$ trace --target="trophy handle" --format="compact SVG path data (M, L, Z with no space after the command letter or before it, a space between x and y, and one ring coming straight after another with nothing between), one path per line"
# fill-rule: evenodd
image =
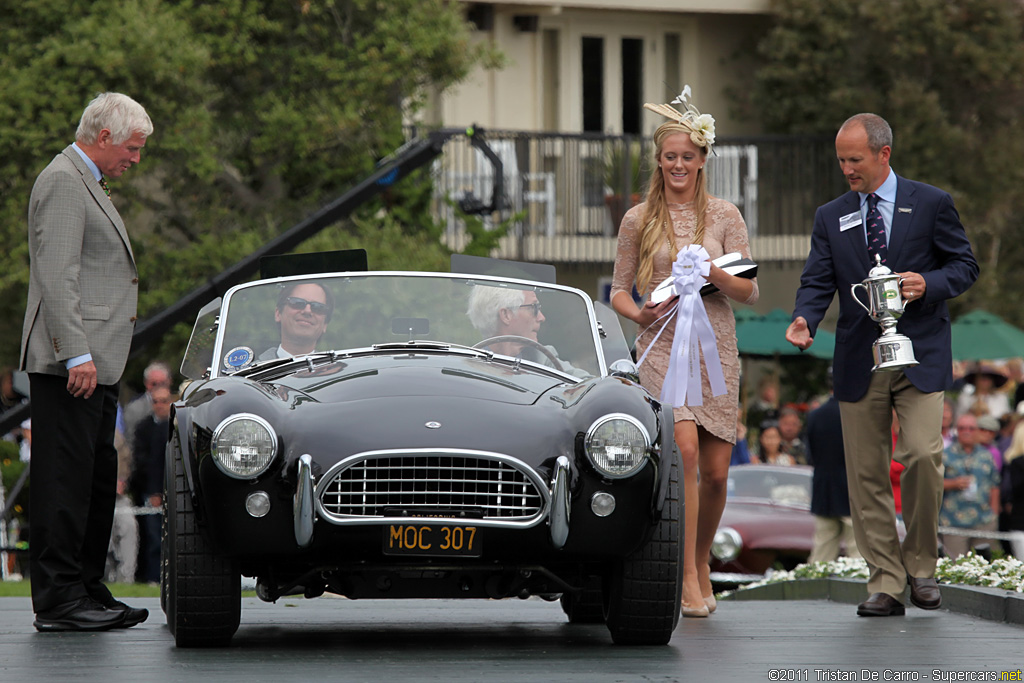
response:
M862 283L856 283L851 286L851 295L855 302L863 308L871 316L871 311L869 307L864 305L857 295L857 289L860 288L867 290L866 286Z

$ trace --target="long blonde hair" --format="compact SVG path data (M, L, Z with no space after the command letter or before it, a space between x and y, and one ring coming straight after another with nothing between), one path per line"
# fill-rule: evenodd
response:
M637 290L644 295L650 286L653 274L655 254L660 250L663 241L668 240L672 261L676 259L679 249L676 242L664 189L664 178L659 163L665 139L676 134L691 135L693 128L683 123L670 121L661 125L654 133L654 162L649 181L639 233L640 243L639 262L636 277ZM707 208L709 200L705 170L701 167L697 175L694 199L694 210L696 214L696 228L691 244L701 245L703 240ZM699 148L704 159L708 156L709 144Z
M1011 442L1003 456L1004 466L1016 458L1024 454L1024 421L1020 421L1014 429Z

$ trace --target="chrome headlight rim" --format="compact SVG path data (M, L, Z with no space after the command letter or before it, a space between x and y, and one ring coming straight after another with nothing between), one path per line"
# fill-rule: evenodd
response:
M593 422L587 431L584 439L583 448L592 467L603 477L610 479L625 479L633 476L643 469L649 459L652 442L649 432L640 420L631 415L623 413L611 413L605 415ZM591 453L591 440L599 428L614 420L626 421L638 429L644 440L642 457L638 458L636 464L626 472L611 472L602 467Z
M712 543L711 552L714 557L723 562L729 562L735 560L739 555L743 547L743 542L741 534L732 527L722 527L717 530Z
M258 415L250 413L236 413L221 421L213 431L210 448L213 461L217 467L222 473L231 478L244 481L254 480L266 472L276 460L278 453L278 435L269 422ZM256 423L268 432L272 446L272 452L266 463L257 471L249 473L240 473L233 471L226 466L218 455L218 440L225 429L234 423L243 420L248 420Z

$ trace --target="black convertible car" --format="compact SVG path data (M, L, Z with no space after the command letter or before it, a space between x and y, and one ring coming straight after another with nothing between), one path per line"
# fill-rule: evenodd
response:
M181 370L191 381L174 407L167 455L162 604L177 646L227 645L241 622L241 576L254 577L258 596L269 602L290 594L314 598L329 592L350 598L499 598L539 596L559 601L571 622L604 621L616 644L666 644L678 621L681 591L682 507L670 413L639 386L615 314L574 288L484 275L413 272L347 272L259 280L233 288L200 312Z

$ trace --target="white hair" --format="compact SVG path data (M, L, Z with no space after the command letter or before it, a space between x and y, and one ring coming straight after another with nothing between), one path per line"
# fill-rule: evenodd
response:
M152 121L142 106L127 95L111 92L100 94L89 103L82 115L76 134L76 141L82 144L91 145L97 143L101 130L106 129L111 132L111 142L115 145L121 145L137 133L147 138L153 131Z
M154 372L162 371L167 377L169 382L171 379L171 372L170 368L167 364L160 361L153 361L144 369L143 376L144 381L149 381Z
M492 337L497 333L499 321L498 314L503 309L518 310L525 300L525 291L518 289L481 285L475 285L469 296L467 313L473 326L486 338Z

